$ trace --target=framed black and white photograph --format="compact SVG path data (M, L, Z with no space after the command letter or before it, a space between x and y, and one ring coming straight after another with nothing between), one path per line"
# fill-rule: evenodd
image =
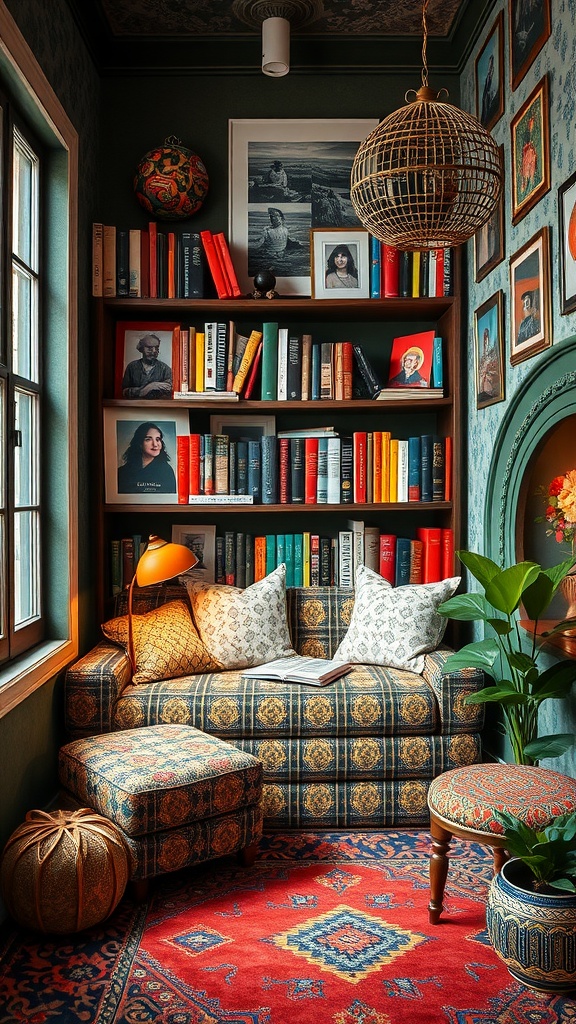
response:
M512 90L516 89L551 33L551 0L509 0L509 28L510 50L511 80Z
M503 261L505 253L504 224L504 194L502 193L495 209L488 221L477 231L474 237L475 277L476 282L483 280L497 265ZM500 159L503 167L503 146L500 146Z
M132 399L136 401L171 398L173 393L173 369L177 361L179 338L179 324L164 322L124 322L118 321L116 329L115 397Z
M296 120L230 119L229 125L229 233L231 252L242 291L252 292L255 273L270 270L276 276L276 289L281 296L307 296L311 294L311 278L309 232L311 228L358 227L359 223L350 201L350 177L353 161L360 144L379 122L375 119Z
M166 504L177 503L177 435L188 435L190 431L188 410L171 411L165 408L154 410L154 417L149 417L149 410L144 408L132 409L106 407L103 411L105 486L106 502L120 504Z
M561 315L576 311L576 171L558 188L559 235L561 262L560 286L561 292Z
M476 117L489 132L504 113L503 32L503 12L500 12L475 62Z
M266 435L274 435L276 431L276 421L275 416L261 415L239 415L215 414L210 416L210 433L214 435L227 435L232 441L245 440L259 440Z
M310 231L312 283L312 297L317 298L370 298L369 232L362 228L353 229L339 228L328 230L318 228Z
M514 365L549 347L552 343L550 299L550 279L549 228L544 227L510 258L511 344L510 363Z
M216 527L212 525L173 525L171 538L172 542L181 544L189 548L196 556L198 560L197 564L185 574L188 577L198 582L215 583L216 543Z
M474 315L475 335L475 358L476 404L477 408L482 408L504 400L505 393L504 344L503 291L500 290L476 310Z

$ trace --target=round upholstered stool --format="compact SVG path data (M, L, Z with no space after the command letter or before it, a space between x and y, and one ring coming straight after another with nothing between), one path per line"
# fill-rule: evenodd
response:
M545 827L556 816L576 810L576 780L551 770L514 764L489 764L473 765L450 770L434 779L429 787L428 800L432 846L430 865L430 888L429 921L434 924L438 922L443 909L443 897L448 871L448 851L453 836L491 846L494 850L494 874L508 858L503 836L503 827L494 817L494 810L506 810L521 819L529 826Z

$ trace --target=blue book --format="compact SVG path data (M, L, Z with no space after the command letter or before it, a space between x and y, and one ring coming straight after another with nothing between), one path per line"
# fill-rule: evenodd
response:
M421 496L421 438L418 436L408 437L408 501L419 501Z
M248 463L248 442L240 440L236 443L236 494L244 494L248 493L248 477L247 473Z
M311 372L311 400L320 400L320 377L321 355L321 348L319 344L313 344L312 347Z
M276 567L276 535L266 535L266 574L269 575Z
M253 495L254 504L261 502L261 456L260 441L256 440L248 440L248 447L247 472L247 493Z
M442 341L442 337L434 337L432 355L431 387L443 388L443 364Z
M432 479L433 457L433 435L427 434L421 436L421 464L420 487L420 500L424 502L432 502Z
M294 587L303 587L303 534L294 534Z
M396 544L396 561L395 586L399 586L408 585L410 578L411 540L408 538L397 537Z
M374 235L370 236L371 246L371 266L370 289L370 297L378 300L381 296L381 284L380 241Z
M276 536L276 567L280 565L286 561L285 550L285 535L281 534Z
M294 535L290 534L285 535L284 555L285 555L284 559L286 567L286 587L294 587Z

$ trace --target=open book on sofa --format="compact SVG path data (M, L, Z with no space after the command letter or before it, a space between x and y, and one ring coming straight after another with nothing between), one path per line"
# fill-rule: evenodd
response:
M241 671L244 678L277 680L287 682L296 682L318 686L323 686L352 670L350 663L331 660L298 656L283 657L252 668Z

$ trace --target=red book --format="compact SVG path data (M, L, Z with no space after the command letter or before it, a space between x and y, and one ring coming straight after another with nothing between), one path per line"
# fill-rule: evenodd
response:
M445 452L444 450L445 464L445 488L444 501L452 501L452 480L453 464L452 460L453 456L452 441L452 437L447 435L444 439Z
M353 497L354 503L366 503L367 497L367 431L358 431L353 433L353 465L354 469L353 486Z
M386 534L380 534L379 545L379 571L380 575L394 586L395 581L396 559L396 535Z
M441 533L441 579L447 579L454 576L454 536L452 528L442 528Z
M207 263L216 289L217 297L221 299L232 297L228 289L217 254L212 234L209 230L200 231L200 236L206 257Z
M148 232L149 238L149 292L150 298L158 298L158 292L157 257L157 226L156 222L149 222L149 228Z
M220 252L225 273L230 285L231 293L232 297L240 297L242 293L239 286L226 238L223 232L214 233L213 239Z
M422 583L438 582L442 579L441 570L441 529L436 527L421 527L417 528L417 538L422 540L424 545L423 552L423 564Z
M141 255L140 259L141 265L140 276L141 274L141 297L146 298L150 296L150 244L149 231L141 230Z
M278 438L279 452L279 501L284 504L290 502L290 438Z
M175 232L168 232L167 239L167 298L176 298L176 253L175 249L176 245L176 239Z
M200 457L201 441L200 434L191 434L189 438L189 495L198 495L201 493L200 482Z
M444 249L436 249L436 286L435 295L441 297L444 293Z
M382 254L381 281L381 293L382 297L395 297L399 296L399 254L398 250L395 246L383 243L381 249Z
M305 438L305 471L304 475L305 493L305 503L310 504L315 504L317 500L317 484L318 462L318 438Z
M189 494L189 469L190 457L189 459L190 440L189 435L177 435L177 497L178 503L184 504L188 504Z
M243 398L248 399L252 397L257 377L261 356L263 343L260 341L248 374L243 392Z

